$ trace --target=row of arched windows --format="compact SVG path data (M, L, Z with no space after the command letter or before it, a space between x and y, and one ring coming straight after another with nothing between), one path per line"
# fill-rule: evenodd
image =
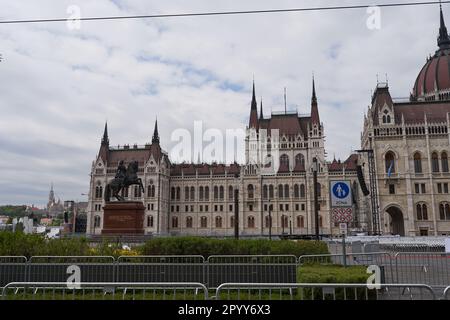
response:
M417 220L428 220L428 209L426 204L424 203L420 203L416 204L416 212ZM439 216L440 220L450 220L450 204L445 202L443 202L439 204Z
M291 227L289 225L289 219L287 215L282 215L280 219L280 227L285 228ZM224 228L223 220L222 216L216 216L214 219L214 228ZM296 228L305 228L305 220L304 216L297 216L296 221ZM256 227L255 222L255 216L248 216L247 221L247 228L251 229ZM208 217L202 216L200 219L200 228L208 228ZM189 216L185 218L185 224L186 228L193 228L193 217ZM173 216L171 222L171 228L179 228L179 217ZM272 216L265 216L265 228L273 227L271 224ZM153 227L153 216L147 216L147 227ZM230 219L230 228L234 227L234 215ZM319 226L322 227L322 218L323 217L319 216Z
M431 160L432 172L436 173L441 172L449 172L448 155L445 151L441 153L440 158L437 152L433 152L431 158ZM422 173L422 158L420 153L416 152L414 155L414 169L415 173Z
M444 150L440 155L436 152L433 152L431 156L431 168L433 173L445 172L445 173L449 172L448 154ZM385 173L395 173L396 171L395 155L391 150L385 154ZM414 166L414 173L423 173L422 157L420 153L416 152L413 156Z
M294 195L293 193L294 198L298 199L299 198L305 198L306 194L306 188L304 184L294 184ZM278 191L278 198L290 198L289 185L287 184L283 185L279 184L277 189ZM274 197L274 186L272 185L264 185L263 188L263 199L273 199ZM322 188L320 183L317 184L317 189L318 195L320 198L321 194L321 188Z

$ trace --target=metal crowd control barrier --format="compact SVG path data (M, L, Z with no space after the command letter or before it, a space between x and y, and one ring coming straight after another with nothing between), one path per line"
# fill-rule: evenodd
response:
M208 278L207 284L208 288L217 288L220 284L228 282L273 283L285 283L296 282L297 266L297 258L292 255L244 255L234 256L214 255L207 258L207 272Z
M310 264L331 264L344 265L345 260L347 266L365 266L376 265L380 267L381 271L381 283L398 283L396 277L394 256L386 252L378 252L374 253L350 253L345 255L345 259L343 254L330 254L308 255L300 256L298 260L299 266Z
M72 265L80 268L81 282L115 282L115 259L111 256L32 256L27 265L27 282L64 282L74 271L68 268Z
M424 252L420 253L414 252L404 253L402 252L395 255L395 263L396 277L398 282L419 283L425 283L432 286L442 287L450 284L450 253L436 253Z
M353 284L309 283L275 283L271 284L263 283L225 283L217 287L214 299L219 300L225 298L228 300L272 300L276 299L303 300L406 300L435 300L436 296L432 288L429 286L421 284L381 284L378 289L369 289L367 284Z
M195 255L191 256L122 256L117 259L117 274L116 281L121 282L195 282L206 283L204 256Z
M450 300L450 286L449 286L445 288L443 295L443 299L446 300Z
M6 285L11 282L26 281L27 263L27 258L23 256L0 256L0 289Z
M208 299L208 289L201 283L185 282L187 283L171 283L167 282L139 283L135 282L131 283L112 283L108 282L100 283L95 282L91 283L77 283L57 282L17 282L7 284L2 291L2 299L7 300L11 299L16 300L113 300L119 299L124 300L165 300L169 299L176 300L196 300L197 298Z

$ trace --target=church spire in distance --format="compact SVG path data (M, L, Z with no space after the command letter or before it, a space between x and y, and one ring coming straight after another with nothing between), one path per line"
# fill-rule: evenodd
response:
M320 125L320 120L319 116L317 99L315 85L315 79L313 74L312 85L312 90L311 109L311 120L313 124L317 124Z
M442 4L440 4L440 24L438 41L438 45L441 50L450 48L450 38L446 27L443 13L442 8Z
M263 105L262 98L261 96L260 111L259 119L262 120L264 119L263 112Z
M109 145L109 140L108 133L107 122L105 122L104 134L103 135L102 141L102 145Z
M156 118L154 131L152 139L152 144L159 144L160 140L159 138L158 127L157 120Z
M253 128L257 129L258 127L258 121L257 106L255 88L255 82L253 79L253 86L252 97L251 108L249 124L249 128Z

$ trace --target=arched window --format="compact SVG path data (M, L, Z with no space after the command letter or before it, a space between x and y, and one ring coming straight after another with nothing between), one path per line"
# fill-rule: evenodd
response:
M416 208L417 220L428 220L428 215L427 208L426 204L422 203L420 203L416 205Z
M94 226L95 228L100 227L101 220L100 216L96 215L94 218Z
M297 228L304 228L304 217L302 216L297 216Z
M176 200L180 200L180 195L181 191L180 187L177 187L176 190Z
M281 198L279 199L283 198L283 185L279 184L278 187L278 198Z
M219 196L220 200L223 200L224 198L224 187L222 186L220 186L219 191Z
M319 215L319 227L322 228L323 226L323 220L321 215Z
M441 157L441 162L442 172L446 172L445 173L449 172L448 156L446 152L442 152Z
M415 173L422 173L422 163L421 156L419 152L416 152L414 155L414 167Z
M297 154L295 157L295 164L296 166L300 166L304 168L305 166L305 158L303 154Z
M222 228L222 217L218 216L216 216L215 221L215 227L218 228Z
M274 189L273 185L269 185L269 198L272 199L274 198Z
M289 168L289 159L288 155L284 154L280 157L280 166Z
M248 196L249 199L253 199L254 197L254 186L251 184L249 184L247 188Z
M300 197L299 190L299 186L300 185L296 184L294 186L294 198L298 198Z
M234 196L234 191L232 186L230 185L228 188L229 200L233 200Z
M255 228L255 218L253 216L249 216L248 219L248 228Z
M134 197L136 198L140 198L141 196L141 190L140 186L135 186L134 189Z
M432 160L431 158L432 166L432 172L434 173L438 173L439 171L439 162L438 155L435 151L433 154L432 152Z
M190 200L189 199L189 187L186 186L184 190L185 200L186 201Z
M207 185L205 188L205 200L208 201L209 201L209 188Z
M147 227L153 227L153 217L154 216L151 215L147 216Z
M231 216L230 219L230 228L234 228L235 227L234 222L234 216Z
M172 187L171 190L171 200L175 200L176 194L175 187Z
M172 217L172 228L178 228L178 217L174 217L176 216Z
M215 201L218 200L219 196L219 191L218 186L214 186L213 191L214 195L214 199Z
M395 173L395 156L393 152L390 151L386 153L385 158L385 172L388 173L386 174Z
M204 195L204 190L203 186L200 186L199 189L199 200L202 201L203 201Z
M284 228L288 228L288 217L286 215L282 215L281 220L281 227Z
M268 187L269 186L265 185L263 187L263 199L267 199L268 197Z
M203 228L207 228L207 217L203 216L202 216L200 220L200 227Z
M186 219L186 228L192 228L193 226L193 220L191 216L188 216Z
M440 215L440 220L450 220L450 207L449 203L442 202L444 203L440 203L439 207Z
M271 227L271 223L272 217L270 216L266 216L265 219L265 228L269 228Z
M306 185L302 184L300 186L300 196L301 198L305 198L305 186Z
M195 201L195 188L192 186L190 189L190 197L191 201Z
M286 184L284 186L284 196L285 198L289 198L290 197L289 186L290 185Z

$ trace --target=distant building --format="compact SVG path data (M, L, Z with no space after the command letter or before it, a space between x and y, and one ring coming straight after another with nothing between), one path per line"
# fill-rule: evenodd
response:
M49 198L46 209L47 209L47 212L50 217L56 217L59 215L64 213L64 205L62 204L60 199L58 198L57 202L55 196L55 194L53 188L53 182L51 185L51 189L49 193Z

